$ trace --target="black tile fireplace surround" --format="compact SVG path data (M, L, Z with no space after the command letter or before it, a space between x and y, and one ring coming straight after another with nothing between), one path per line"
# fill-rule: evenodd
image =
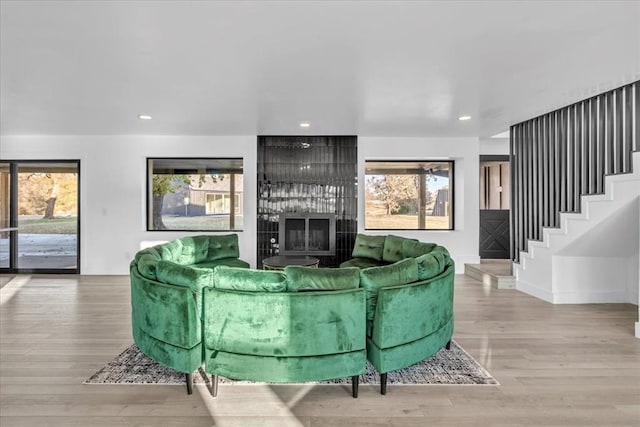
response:
M335 267L351 257L357 228L357 136L258 136L257 265L261 265L264 258L280 254L310 255L319 258L321 267ZM281 232L281 225L285 223L291 218L289 233ZM288 235L290 240L286 246L283 240Z

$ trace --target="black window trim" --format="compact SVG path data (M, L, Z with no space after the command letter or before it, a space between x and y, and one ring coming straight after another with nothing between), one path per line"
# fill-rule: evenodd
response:
M415 228L370 228L366 227L366 204L363 197L364 231L407 231L422 232L426 231L431 232L449 232L456 231L455 224L455 159L395 159L391 160L381 159L364 159L364 174L365 182L368 174L366 164L369 162L374 163L449 163L450 167L450 173L449 196L451 205L450 228L445 229ZM389 171L397 172L400 171L406 174L425 172L424 169L412 169L394 169ZM377 171L385 169L374 169Z

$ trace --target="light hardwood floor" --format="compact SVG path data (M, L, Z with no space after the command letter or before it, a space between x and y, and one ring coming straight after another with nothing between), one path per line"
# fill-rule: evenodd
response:
M198 385L190 397L181 386L143 385L82 385L83 381L131 344L128 277L80 276L19 276L0 290L0 426L81 426L148 425L185 426L433 426L437 425L474 426L583 426L640 425L640 340L634 337L633 329L638 313L637 307L629 304L577 305L552 305L514 290L495 290L464 276L456 276L454 339L489 370L502 385L496 386L389 386L387 396L381 396L377 386L361 386L359 399L351 399L349 386L322 385L221 385L218 399L211 399L206 389Z

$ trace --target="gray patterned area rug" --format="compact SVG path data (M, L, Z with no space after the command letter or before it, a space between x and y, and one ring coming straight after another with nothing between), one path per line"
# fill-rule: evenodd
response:
M450 350L443 349L428 359L407 368L388 373L387 384L418 385L500 385L488 371L453 340ZM155 362L143 354L134 344L84 382L84 384L167 384L174 385L185 384L185 375L172 369L163 366ZM360 385L379 384L379 376L368 362L366 372L360 376ZM349 384L350 378L340 379L316 382L318 384ZM204 372L193 374L195 383L206 383ZM247 381L236 381L220 378L220 384L251 384Z

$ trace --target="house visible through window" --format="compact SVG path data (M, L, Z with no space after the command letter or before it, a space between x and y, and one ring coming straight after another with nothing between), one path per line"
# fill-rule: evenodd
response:
M148 160L148 230L177 230L200 231L227 230L243 230L243 168L242 159L234 158L202 159L173 159L157 158ZM234 206L233 212L230 206Z
M451 230L454 228L453 219L453 179L454 161L432 161L365 161L365 228L370 230L381 229L387 230L393 229Z
M231 198L232 200L231 194L227 193L206 193L206 214L230 214ZM236 192L234 200L235 202L235 209L234 213L239 215L240 211L241 193Z

